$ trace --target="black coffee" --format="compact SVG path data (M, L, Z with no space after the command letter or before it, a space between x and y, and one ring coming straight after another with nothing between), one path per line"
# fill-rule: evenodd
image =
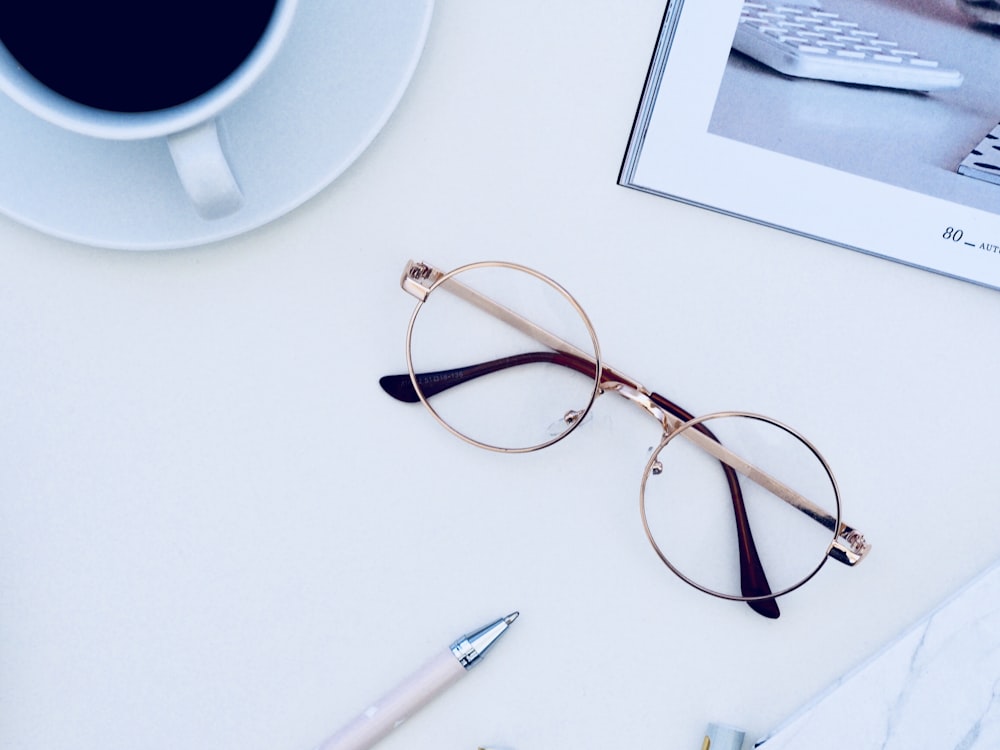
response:
M191 100L208 91L227 78L252 51L265 30L274 11L276 0L0 0L0 41L29 73L53 90L77 102L100 109L121 112L145 112L168 108Z

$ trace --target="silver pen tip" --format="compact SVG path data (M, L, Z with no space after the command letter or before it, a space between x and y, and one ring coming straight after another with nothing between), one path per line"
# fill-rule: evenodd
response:
M515 611L503 618L505 623L509 625L518 618L520 612Z

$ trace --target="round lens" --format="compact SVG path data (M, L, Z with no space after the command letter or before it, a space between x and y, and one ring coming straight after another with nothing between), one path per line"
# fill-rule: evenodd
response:
M580 423L596 397L600 374L598 345L593 329L578 303L556 283L535 271L511 264L483 263L463 267L439 279L412 315L407 341L407 358L411 379L422 401L445 426L460 437L480 446L496 450L520 452L538 449L561 439Z
M736 599L763 599L789 592L811 578L825 562L840 523L840 497L828 465L809 443L789 427L759 415L727 412L690 421L666 437L651 457L642 482L641 509L647 534L662 561L687 582L713 595ZM764 589L745 583L751 566L761 569L769 587Z

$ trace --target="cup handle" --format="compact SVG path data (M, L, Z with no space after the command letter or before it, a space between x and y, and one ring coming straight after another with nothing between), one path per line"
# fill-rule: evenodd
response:
M220 143L215 118L187 130L167 136L168 146L180 180L200 216L206 219L218 219L233 213L243 204L243 195L230 168Z

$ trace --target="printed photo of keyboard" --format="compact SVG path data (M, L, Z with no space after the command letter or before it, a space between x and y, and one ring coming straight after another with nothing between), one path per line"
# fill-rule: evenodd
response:
M819 7L806 4L760 2L745 0L732 48L788 76L863 85L920 91L951 89L961 85L964 76L958 71L942 67L939 62L922 57L918 52L881 37L879 33Z
M963 160L958 167L959 174L971 177L991 183L1000 185L1000 124L998 124L979 142Z

